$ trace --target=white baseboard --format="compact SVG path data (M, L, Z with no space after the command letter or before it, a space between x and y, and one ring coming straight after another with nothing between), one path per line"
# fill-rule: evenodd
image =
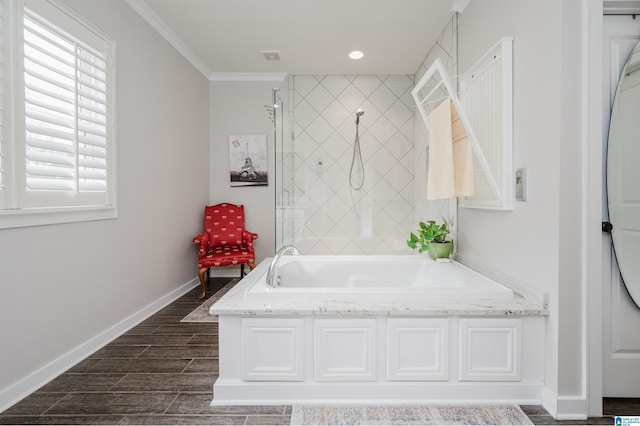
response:
M16 383L0 391L0 413L4 411L92 354L174 301L199 285L199 278L194 278L176 289L114 325L103 332L95 336L63 355L40 368Z
M224 379L218 378L214 385L214 396L210 406L227 405L288 405L301 403L308 404L333 404L337 403L358 405L375 404L490 404L505 403L523 405L539 405L540 401L542 383L513 383L425 382L309 382L247 382L237 379Z
M549 414L557 420L583 420L587 419L587 400L583 397L565 397L567 396L558 397L554 391L546 387L544 387L542 393L543 398L542 405Z
M557 415L555 418L558 420L587 420L587 402L585 397L559 397L557 404Z

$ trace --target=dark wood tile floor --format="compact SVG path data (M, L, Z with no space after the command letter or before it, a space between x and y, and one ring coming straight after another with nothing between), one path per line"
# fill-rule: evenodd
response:
M289 425L292 406L240 406L210 407L213 384L217 377L218 367L217 324L180 324L181 319L201 303L196 299L199 290L195 289L143 322L13 406L0 414L0 424L162 424ZM604 399L606 417L593 418L580 422L554 420L541 406L521 406L535 424L614 424L613 415L640 415L640 399ZM208 295L212 294L231 279L214 277L209 284Z
M231 425L290 424L291 406L225 407L209 407L218 370L218 357L217 324L180 323L181 319L202 303L196 299L199 291L195 289L129 331L21 401L0 414L0 424L188 424ZM230 278L212 278L208 287L208 296L227 284Z

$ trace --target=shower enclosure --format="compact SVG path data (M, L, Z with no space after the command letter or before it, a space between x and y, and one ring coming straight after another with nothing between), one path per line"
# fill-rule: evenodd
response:
M295 224L293 217L296 211L293 197L295 186L295 157L291 119L293 115L288 97L288 88L274 90L274 104L272 120L274 124L275 178L274 204L275 208L275 253L283 246L294 243L296 231Z
M387 254L410 253L405 241L415 224L414 204L414 117L411 93L414 83L412 75L295 75L288 78L287 86L278 92L279 108L274 109L275 165L276 250L285 245L295 245L305 254ZM356 117L359 117L359 141L365 179L361 187L352 187L349 182L356 132ZM367 113L355 116L359 109Z

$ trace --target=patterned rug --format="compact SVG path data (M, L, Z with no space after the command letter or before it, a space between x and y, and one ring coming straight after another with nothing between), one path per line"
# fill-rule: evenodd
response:
M212 296L205 301L197 308L182 319L181 322L192 323L218 323L218 315L209 315L209 308L241 280L235 278L219 290Z
M534 425L531 421L517 405L441 405L407 406L398 405L388 406L333 406L311 405L294 405L291 418L291 425Z

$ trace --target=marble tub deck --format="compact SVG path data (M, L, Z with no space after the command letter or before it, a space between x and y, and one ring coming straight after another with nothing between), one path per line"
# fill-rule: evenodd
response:
M218 315L267 316L301 316L305 315L322 316L498 316L548 316L548 302L545 294L510 278L483 273L500 284L514 291L514 299L487 299L455 300L439 299L426 294L414 293L402 295L389 293L379 294L344 294L339 297L322 293L296 294L252 293L248 290L267 272L271 258L263 261L231 290L211 307L210 313Z

